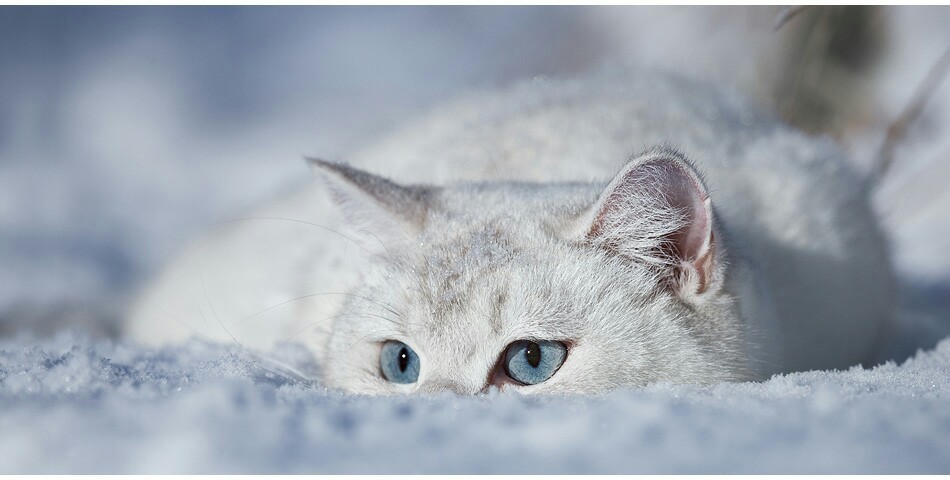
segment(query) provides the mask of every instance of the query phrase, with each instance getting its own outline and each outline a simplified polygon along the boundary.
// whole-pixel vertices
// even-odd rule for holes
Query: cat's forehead
[[[494,219],[486,218],[463,229],[431,235],[423,235],[420,239],[420,248],[422,255],[418,257],[415,273],[420,300],[430,307],[429,316],[433,318],[456,316],[463,311],[472,307],[473,302],[485,296],[486,284],[498,284],[498,277],[504,278],[513,265],[520,262],[525,253],[525,248],[516,241],[509,228]]]
[[[490,298],[490,303],[500,303],[514,278],[527,278],[538,286],[558,278],[569,277],[572,283],[584,271],[598,268],[602,252],[578,245],[577,239],[566,238],[564,230],[590,207],[604,186],[596,183],[540,184],[518,183],[491,183],[487,184],[466,184],[447,187],[434,200],[424,229],[417,239],[413,272],[426,302],[437,306],[438,310],[459,310],[471,302],[473,295]],[[630,273],[631,269],[625,266],[624,270]]]
[[[615,302],[605,300],[617,296],[617,279],[623,279],[623,303],[650,295],[651,274],[579,240],[565,237],[557,228],[558,223],[581,215],[590,207],[604,186],[595,184],[569,184],[548,188],[543,185],[521,184],[495,185],[467,185],[447,189],[435,199],[423,230],[401,260],[393,264],[401,285],[391,291],[398,299],[394,301],[406,309],[407,335],[420,348],[452,348],[524,338],[578,338],[577,329],[586,328],[583,319],[599,305],[604,306]]]
[[[578,310],[588,309],[588,302],[606,298],[617,288],[612,280],[622,273],[629,298],[641,297],[648,294],[648,288],[641,292],[637,287],[650,283],[650,273],[603,254],[592,248],[559,238],[549,232],[534,235],[527,241],[490,219],[447,235],[420,238],[420,255],[401,268],[406,275],[405,303],[415,309],[412,315],[418,326],[425,326],[425,330],[414,333],[437,337],[450,330],[458,329],[472,334],[502,336],[511,322],[517,322],[521,328],[542,331],[550,327],[552,320],[579,319]]]
[[[540,259],[551,256],[549,252],[564,240],[558,238],[556,227],[559,219],[571,217],[582,208],[585,199],[547,201],[542,205],[535,200],[542,194],[529,186],[487,186],[476,185],[447,190],[438,200],[435,207],[430,213],[425,230],[418,236],[416,270],[422,291],[428,300],[440,310],[457,310],[465,306],[478,288],[489,282],[501,289],[512,270],[528,265],[539,266]],[[483,297],[487,292],[479,292]]]
[[[432,199],[430,214],[433,227],[440,228],[452,223],[458,226],[473,223],[495,222],[511,231],[519,226],[537,225],[553,219],[578,215],[593,203],[605,185],[598,183],[577,183],[545,184],[514,182],[492,182],[449,185],[441,189],[436,198]]]

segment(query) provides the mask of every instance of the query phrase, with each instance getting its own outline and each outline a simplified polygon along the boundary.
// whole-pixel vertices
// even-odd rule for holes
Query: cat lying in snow
[[[895,287],[885,239],[869,204],[869,186],[849,169],[834,143],[809,137],[785,126],[734,95],[666,74],[616,71],[576,79],[518,85],[505,91],[467,95],[409,124],[348,157],[346,163],[312,160],[321,180],[212,231],[181,256],[143,294],[127,328],[130,337],[157,345],[197,335],[263,352],[295,341],[306,345],[318,359],[324,384],[352,392],[375,394],[451,391],[474,394],[496,386],[531,393],[589,392],[661,382],[705,384],[766,378],[776,372],[847,367],[870,360],[888,333],[895,305]]]

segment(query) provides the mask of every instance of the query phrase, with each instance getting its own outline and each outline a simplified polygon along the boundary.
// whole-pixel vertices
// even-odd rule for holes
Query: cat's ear
[[[431,197],[437,187],[412,185],[406,186],[398,184],[388,179],[343,164],[312,158],[306,158],[311,166],[320,173],[327,185],[333,199],[341,208],[345,216],[357,230],[375,237],[381,242],[387,243],[408,241],[415,237],[424,227]]]
[[[584,218],[581,232],[584,242],[612,251],[633,261],[644,263],[658,270],[661,278],[682,297],[690,299],[709,291],[717,280],[717,267],[714,220],[711,202],[706,189],[693,167],[676,151],[661,150],[648,153],[632,160],[613,179]]]

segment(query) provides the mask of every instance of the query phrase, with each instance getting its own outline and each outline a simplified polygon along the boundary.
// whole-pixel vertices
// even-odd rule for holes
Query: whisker
[[[284,301],[266,308],[250,316],[236,322],[229,326],[233,327],[237,326],[249,320],[276,308],[283,306],[287,304],[306,299],[320,296],[333,295],[342,295],[351,297],[370,302],[392,313],[398,317],[402,318],[403,316],[393,309],[391,305],[387,305],[381,302],[355,294],[344,292],[320,292],[300,296]]]
[[[202,319],[202,322],[207,331],[212,331],[211,327],[202,311],[200,303],[197,298],[192,297],[192,301],[193,301]]]
[[[200,265],[198,265],[197,270],[207,304],[212,313],[219,325],[231,339],[238,346],[250,357],[252,363],[261,369],[265,371],[283,378],[293,383],[301,382],[301,380],[281,372],[268,369],[256,361],[259,357],[248,350],[243,344],[239,342],[227,328],[216,313],[207,291]],[[309,384],[311,380],[301,373],[284,364],[284,367],[289,368],[302,378],[304,379],[304,382]],[[204,316],[199,307],[199,313]],[[268,360],[275,363],[279,363],[272,360]]]
[[[325,321],[347,315],[348,314],[342,313],[341,314],[333,315],[322,318],[316,321],[311,323],[295,332],[290,336],[281,342],[273,351],[275,353],[279,352],[282,349],[293,339],[304,332],[319,325],[321,323]]]
[[[213,339],[203,334],[195,328],[173,315],[169,312],[153,301],[147,302],[154,308],[156,308],[160,313],[176,322],[182,326],[192,331],[196,335],[200,337],[205,341],[209,343],[215,343]]]
[[[383,316],[367,312],[352,312],[348,313],[342,313],[325,317],[311,323],[292,334],[291,336],[284,340],[274,349],[274,354],[283,348],[295,337],[327,320],[345,316],[364,316],[382,319],[402,328],[403,324],[396,320]]]
[[[327,232],[335,234],[345,239],[359,247],[365,253],[371,255],[374,253],[354,238],[339,231],[317,223],[299,219],[284,217],[258,216],[256,217],[244,217],[234,218],[217,222],[210,224],[212,227],[239,221],[262,220],[283,221],[301,224],[318,228]],[[386,254],[390,259],[394,259],[391,252],[378,236],[369,230],[362,229],[357,233],[364,233],[374,237],[381,247],[385,250]]]
[[[217,226],[238,221],[261,220],[270,220],[291,222],[315,227],[337,235],[351,242],[367,253],[372,253],[365,247],[355,239],[341,232],[326,226],[317,223],[304,220],[284,217],[258,216],[256,217],[244,217],[234,218],[217,222],[211,223],[210,226]]]
[[[376,234],[366,229],[362,229],[357,232],[367,234],[373,237],[386,252],[387,256],[391,259],[394,258],[388,248]]]
[[[378,335],[387,331],[388,330],[377,330],[366,335],[358,339],[349,346],[343,353],[348,353],[351,349],[364,340],[370,337]]]
[[[362,244],[353,238],[341,232],[320,224],[304,220],[284,217],[260,216],[253,217],[240,217],[213,223],[210,225],[215,226],[239,221],[256,220],[264,220],[283,221],[297,223],[318,228],[337,235],[356,245],[362,250],[368,254],[373,253]],[[371,299],[350,293],[328,292],[326,293],[318,293],[300,296],[277,304],[269,307],[248,317],[231,324],[231,327],[239,325],[253,318],[263,314],[275,308],[297,301],[317,296],[326,295],[346,295],[374,303],[398,317],[404,317],[393,307]],[[385,251],[387,256],[392,261],[396,260],[388,248],[376,234],[368,230],[363,229],[358,232],[365,233],[373,237]]]
[[[352,314],[358,314],[364,316],[372,317],[384,320],[389,322],[395,325],[400,326],[403,324],[398,321],[381,315],[365,312],[355,312]]]

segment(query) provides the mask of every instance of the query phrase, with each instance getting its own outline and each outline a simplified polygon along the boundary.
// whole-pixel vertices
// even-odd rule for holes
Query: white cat
[[[529,393],[588,392],[660,382],[709,383],[765,378],[774,372],[847,367],[871,359],[889,331],[895,305],[895,288],[886,243],[868,201],[868,185],[849,169],[836,145],[789,129],[732,94],[669,75],[619,70],[576,79],[522,84],[504,91],[469,95],[443,107],[350,156],[348,164],[313,161],[323,179],[242,219],[222,225],[183,255],[143,295],[128,327],[132,337],[158,345],[197,334],[263,351],[293,341],[307,345],[320,362],[324,384],[353,392],[379,394],[442,391],[477,393],[497,385]]]

